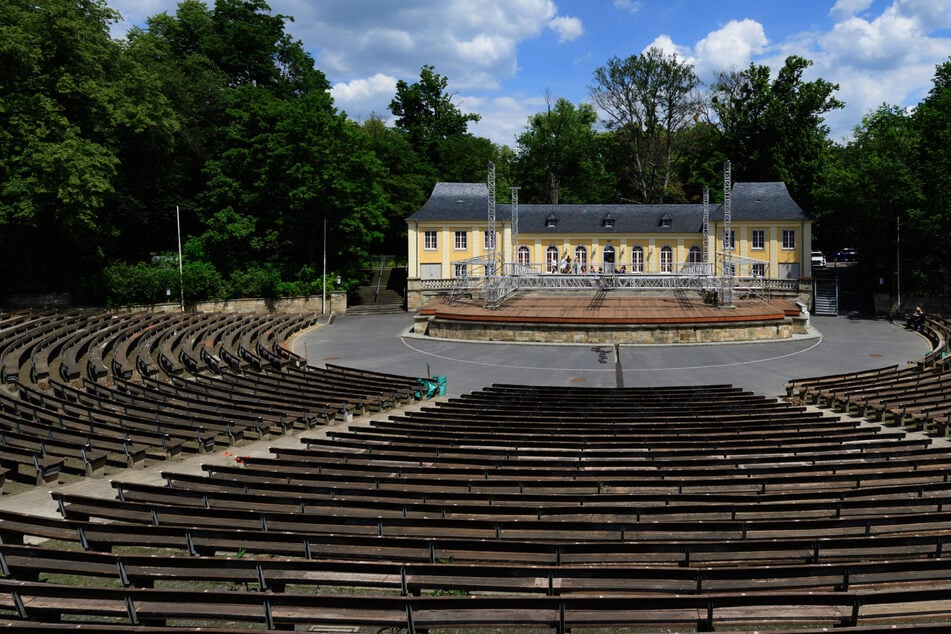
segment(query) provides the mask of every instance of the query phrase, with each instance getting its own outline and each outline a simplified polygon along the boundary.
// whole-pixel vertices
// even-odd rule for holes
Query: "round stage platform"
[[[606,292],[579,291],[555,293],[529,292],[508,299],[498,309],[486,309],[479,298],[458,298],[450,303],[447,297],[439,298],[426,305],[416,317],[414,331],[431,337],[480,341],[501,341],[547,343],[620,344],[653,344],[706,343],[788,339],[795,335],[807,333],[808,315],[801,312],[797,304],[787,299],[736,301],[733,307],[715,307],[688,293],[647,296],[639,293],[614,290]]]

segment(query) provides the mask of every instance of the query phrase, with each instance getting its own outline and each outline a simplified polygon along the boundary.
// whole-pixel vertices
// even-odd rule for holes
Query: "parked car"
[[[832,253],[829,259],[834,262],[856,262],[858,256],[857,252],[854,248],[846,247]]]
[[[827,261],[825,255],[820,251],[811,251],[811,261],[812,267],[822,267],[826,266]]]

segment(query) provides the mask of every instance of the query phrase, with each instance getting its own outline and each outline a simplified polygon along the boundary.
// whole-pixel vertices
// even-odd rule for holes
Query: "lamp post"
[[[326,254],[326,217],[323,220],[323,251],[322,274],[322,295],[321,314],[326,314]]]
[[[900,314],[901,311],[901,294],[900,249],[900,215],[896,219],[896,281],[897,309]]]
[[[184,302],[183,279],[183,268],[182,249],[181,236],[180,219],[179,206],[176,204],[176,218],[178,242],[179,266],[180,290],[180,299],[181,313],[185,312]]]

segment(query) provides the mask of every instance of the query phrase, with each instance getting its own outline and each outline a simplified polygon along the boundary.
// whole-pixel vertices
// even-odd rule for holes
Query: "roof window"
[[[547,216],[545,222],[545,228],[553,228],[557,227],[557,219],[553,213]]]
[[[671,228],[672,224],[672,218],[669,213],[665,213],[660,219],[659,226],[662,228]]]
[[[615,228],[615,224],[616,218],[609,212],[602,218],[601,225],[602,228]]]

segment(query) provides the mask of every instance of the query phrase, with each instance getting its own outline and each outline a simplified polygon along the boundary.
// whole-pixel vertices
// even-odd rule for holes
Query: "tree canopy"
[[[680,132],[696,120],[700,107],[700,100],[696,90],[700,83],[691,64],[680,61],[674,54],[669,55],[653,46],[644,53],[621,59],[616,57],[594,71],[594,85],[591,89],[593,100],[608,117],[607,125],[629,149],[630,165],[627,175],[640,202],[659,203],[667,199],[675,162],[680,158],[682,136]]]
[[[273,13],[264,0],[181,0],[174,14],[158,13],[117,41],[109,33],[118,16],[103,0],[8,0],[0,5],[0,262],[9,272],[4,294],[67,289],[79,301],[118,303],[162,300],[175,266],[176,214],[181,218],[188,300],[247,295],[276,296],[320,291],[322,243],[327,237],[329,278],[355,285],[370,254],[404,254],[406,218],[423,204],[437,181],[483,181],[488,160],[495,162],[499,200],[516,184],[525,203],[697,202],[705,185],[718,194],[723,160],[732,160],[735,180],[784,180],[799,203],[817,219],[815,237],[822,248],[857,246],[871,275],[892,282],[896,225],[901,222],[907,287],[951,296],[951,267],[943,248],[951,229],[951,60],[937,67],[931,93],[912,111],[886,104],[866,116],[848,141],[833,144],[823,117],[841,106],[835,85],[820,78],[806,80],[811,61],[792,55],[778,70],[755,64],[742,71],[723,73],[706,89],[689,63],[658,49],[608,60],[593,73],[589,104],[545,94],[545,108],[529,116],[510,148],[469,132],[480,115],[462,110],[436,66],[422,65],[417,82],[398,81],[388,114],[356,122],[335,107],[327,79],[304,48],[284,29],[291,17]]]

